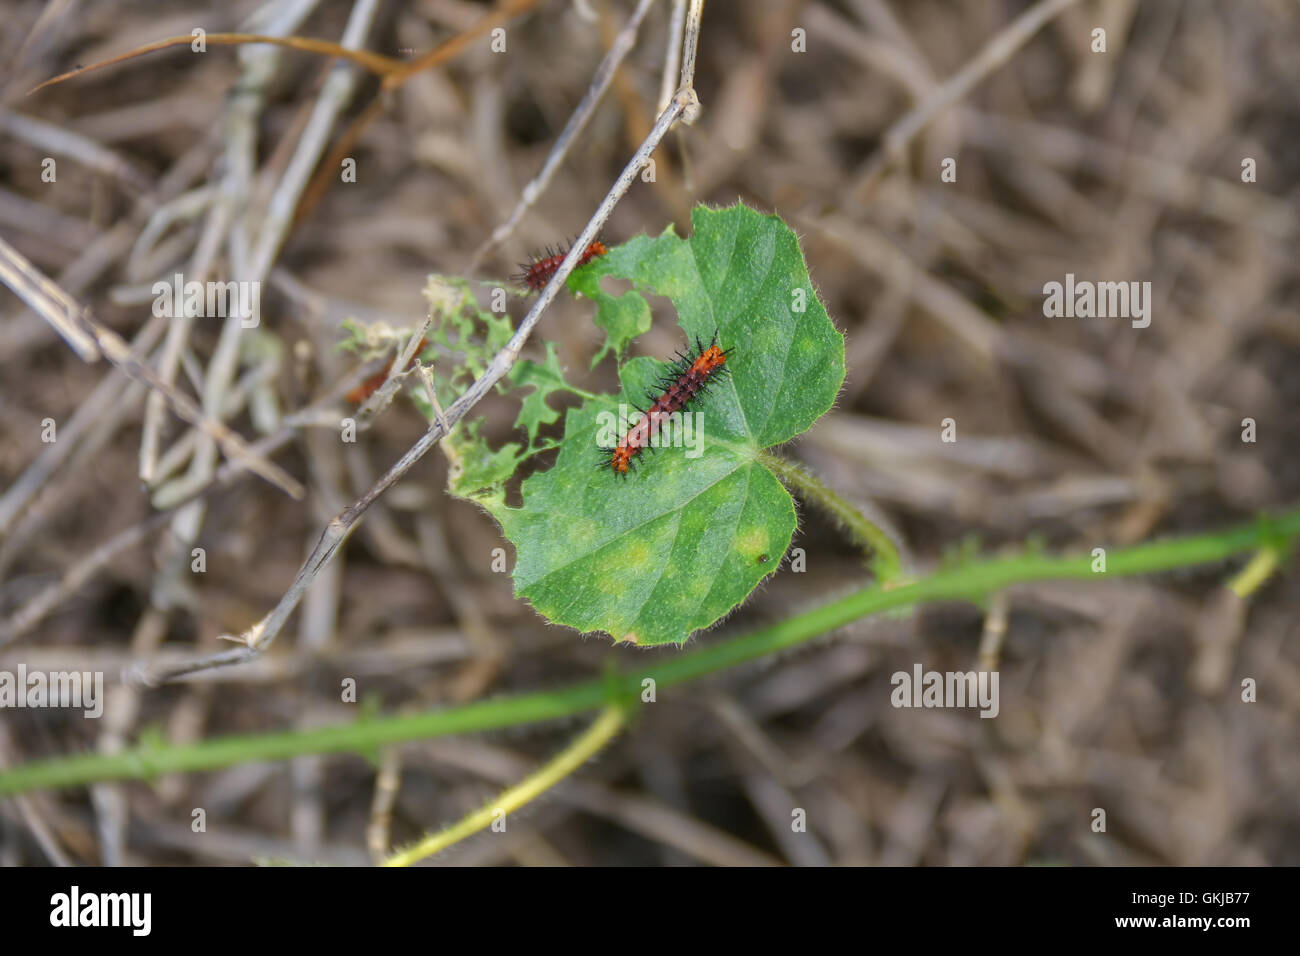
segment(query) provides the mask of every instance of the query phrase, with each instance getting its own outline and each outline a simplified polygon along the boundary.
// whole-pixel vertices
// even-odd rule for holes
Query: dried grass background
[[[612,243],[674,223],[685,234],[691,204],[745,202],[780,214],[800,233],[815,285],[848,343],[848,380],[835,410],[786,452],[897,528],[920,569],[973,536],[990,551],[1038,537],[1053,549],[1116,546],[1179,531],[1215,529],[1300,500],[1300,275],[1296,254],[1300,136],[1300,9],[1285,0],[1101,0],[1071,4],[893,154],[887,132],[1031,6],[1022,2],[709,0],[696,79],[704,114],[658,152],[658,183],[634,186],[604,232]],[[436,859],[447,864],[1300,864],[1299,578],[1288,569],[1246,603],[1225,592],[1228,566],[1138,581],[1022,586],[986,609],[947,605],[857,625],[776,660],[663,694],[601,758],[494,834],[482,834]],[[176,741],[355,719],[337,690],[346,676],[388,710],[435,706],[598,675],[605,661],[646,653],[546,625],[489,566],[502,536],[485,515],[445,494],[446,463],[436,451],[376,506],[263,660],[150,691],[113,687],[100,722],[56,710],[0,714],[0,759],[5,765],[129,741],[149,727]],[[301,409],[357,367],[334,347],[344,317],[411,328],[423,319],[426,274],[459,274],[540,166],[632,3],[591,0],[595,24],[573,3],[548,0],[509,27],[508,54],[492,55],[486,43],[405,85],[354,151],[359,181],[335,184],[283,244],[262,304],[262,343],[278,346],[270,372],[281,412]],[[182,218],[132,255],[150,212],[181,192],[220,182],[224,115],[238,96],[239,56],[232,48],[156,53],[25,97],[29,88],[61,71],[192,29],[234,30],[261,5],[7,0],[0,15],[0,234],[127,340],[149,319],[149,284],[185,267],[203,222]],[[0,803],[0,863],[245,864],[256,858],[368,863],[394,778],[389,838],[400,843],[475,808],[574,735],[578,721],[401,747],[381,773],[362,757],[317,758],[31,796]],[[215,649],[274,605],[326,523],[420,436],[424,420],[403,397],[351,446],[331,427],[304,428],[275,459],[309,488],[302,503],[249,476],[210,499],[196,531],[209,570],[195,576],[165,528],[119,556],[0,656],[0,669],[103,669]],[[11,613],[111,536],[153,513],[138,474],[144,394],[101,365],[87,365],[6,290],[0,297],[0,495],[41,457],[41,420],[89,416],[72,451],[0,537],[0,618]],[[576,151],[519,232],[472,278],[504,277],[533,249],[578,231],[655,117],[669,3],[660,2]],[[826,520],[801,506],[807,573],[781,572],[699,645],[791,615],[863,582],[862,560]],[[330,67],[322,58],[286,51],[266,91],[252,209],[266,203]],[[999,650],[1001,715],[891,708],[890,674],[913,668],[971,670],[982,646]],[[1043,317],[1042,285],[1071,273],[1088,280],[1151,281],[1152,325]],[[458,0],[386,0],[365,45],[392,57],[425,50],[471,24],[487,7]],[[562,297],[529,342],[555,341],[569,370],[582,370],[600,343],[586,304]],[[215,351],[220,322],[198,319],[175,381],[194,395]],[[338,40],[351,4],[323,2],[297,33]],[[671,311],[661,303],[639,353],[664,356],[679,342]],[[479,406],[495,439],[508,439],[515,408],[496,397]],[[21,122],[25,116],[76,137],[57,150]],[[378,81],[360,74],[345,120],[369,104]],[[161,448],[186,439],[187,426],[168,415]],[[229,424],[252,439],[259,425],[245,408]],[[1259,703],[1240,702],[1242,677],[1260,681]],[[1093,27],[1108,28],[1108,53],[1089,51]],[[942,158],[958,159],[957,183],[939,182]],[[793,807],[807,810],[809,833],[790,833]],[[939,442],[940,421],[957,419],[957,444]],[[1241,183],[1242,157],[1257,159],[1258,183]],[[1108,833],[1090,831],[1092,808],[1107,809]],[[1240,441],[1242,418],[1258,422],[1258,443]],[[790,51],[793,28],[807,30],[808,53]],[[39,178],[46,155],[57,157],[57,183]],[[193,808],[206,809],[207,833],[190,832]],[[267,360],[246,353],[240,375]],[[612,384],[608,362],[590,384]]]

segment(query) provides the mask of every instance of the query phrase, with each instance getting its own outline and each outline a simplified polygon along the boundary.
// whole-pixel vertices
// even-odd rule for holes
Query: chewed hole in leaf
[[[780,562],[758,557],[785,554],[796,527],[793,501],[775,476],[756,459],[760,451],[798,436],[831,407],[844,379],[844,342],[815,295],[795,234],[780,220],[740,205],[718,210],[697,208],[689,240],[669,230],[654,239],[642,236],[614,248],[570,279],[570,286],[596,304],[595,323],[607,336],[598,357],[626,354],[628,343],[648,328],[653,299],[665,296],[676,323],[672,346],[696,354],[715,339],[727,352],[725,374],[712,375],[681,411],[690,415],[662,447],[642,451],[626,478],[599,464],[598,437],[609,441],[611,422],[633,405],[645,409],[672,379],[668,356],[633,358],[621,365],[619,394],[593,394],[563,414],[563,441],[554,465],[522,482],[522,504],[511,507],[497,485],[471,495],[497,519],[516,549],[515,590],[549,620],[586,632],[601,631],[642,646],[681,642],[736,608]],[[548,404],[558,391],[570,389],[549,345],[546,361],[511,376],[516,385],[535,385],[518,423],[534,441],[541,424],[560,413]],[[613,293],[610,276],[630,283],[627,291]],[[471,496],[463,485],[452,492]]]

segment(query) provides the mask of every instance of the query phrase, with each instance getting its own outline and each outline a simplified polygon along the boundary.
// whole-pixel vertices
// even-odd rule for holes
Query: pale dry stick
[[[60,271],[55,281],[64,292],[74,296],[85,290],[128,249],[138,233],[139,224],[133,214],[101,234],[82,251],[74,261]],[[211,146],[207,138],[197,143],[177,160],[162,178],[151,198],[160,201],[169,199],[180,193],[205,172],[211,161]],[[45,344],[46,324],[25,322],[26,312],[22,311],[9,322],[0,324],[0,351],[12,358],[27,349]]]
[[[323,800],[324,792],[324,758],[319,755],[302,755],[292,759],[289,766],[291,786],[290,829],[296,850],[303,858],[310,859],[315,856],[324,837],[325,813]],[[297,726],[305,730],[313,726],[309,716],[297,720]]]
[[[999,591],[990,596],[987,602],[987,609],[977,654],[979,670],[990,671],[996,670],[1007,635],[1009,607],[1009,599],[1006,591]]]
[[[28,116],[0,109],[0,132],[6,132],[36,148],[54,154],[65,155],[89,169],[120,181],[131,189],[138,199],[147,205],[151,202],[146,195],[150,184],[143,172],[123,157],[86,136]]]
[[[203,184],[179,196],[153,211],[133,244],[125,265],[126,275],[132,279],[151,278],[146,257],[174,225],[194,221],[208,209],[214,198],[214,188],[209,184]]]
[[[392,811],[400,789],[402,763],[399,748],[391,747],[381,751],[379,772],[376,776],[369,823],[366,832],[367,847],[373,863],[380,866],[389,854]]]
[[[385,677],[414,668],[426,669],[458,664],[472,657],[473,649],[468,639],[457,629],[433,626],[402,628],[387,632],[384,637],[361,647],[337,642],[311,657],[301,653],[265,656],[243,668],[208,671],[184,683],[200,688],[238,682],[244,687],[283,685],[319,672],[322,666],[356,677]],[[86,670],[104,672],[109,693],[140,660],[125,646],[59,644],[0,650],[0,670],[15,671],[19,664],[25,664],[28,672]],[[556,633],[540,644],[527,644],[527,653],[545,656],[572,646],[567,637]],[[153,660],[181,660],[188,655],[174,644],[156,652]],[[337,717],[341,721],[355,717],[354,705],[338,704]],[[528,642],[521,626],[508,632],[508,638]]]
[[[350,415],[358,432],[370,428],[375,420],[391,403],[401,385],[418,370],[423,378],[425,367],[415,358],[413,367],[398,372],[402,357],[409,354],[423,339],[423,335],[431,322],[427,316],[425,323],[413,336],[408,336],[397,357],[386,365],[388,376],[383,385]],[[390,513],[375,511],[364,529],[373,548],[389,564],[424,570],[418,549],[400,532]],[[374,481],[374,475],[366,456],[347,456],[344,460],[352,489],[367,488]],[[336,435],[340,421],[336,418],[328,424]],[[440,416],[442,412],[435,396],[432,403]],[[337,501],[337,508],[343,507],[345,499]]]
[[[156,456],[154,463],[151,467],[153,481],[164,482],[159,488],[158,493],[170,493],[174,491],[174,486],[165,482],[189,460],[197,446],[199,433],[191,428],[173,442],[160,456]]]
[[[40,591],[6,619],[0,620],[0,648],[27,634],[60,604],[120,554],[147,539],[151,533],[174,519],[176,510],[214,493],[248,472],[242,468],[232,468],[233,462],[227,462],[208,486],[192,493],[172,508],[159,512],[111,537],[65,571],[59,579]],[[261,454],[269,454],[290,440],[293,431],[286,430],[254,446]]]
[[[215,348],[202,374],[200,389],[205,413],[218,420],[237,372],[241,340],[246,332],[241,316],[227,315]],[[243,220],[233,222],[227,240],[231,273],[238,279],[258,287],[266,279],[280,242],[265,252],[265,266],[257,265],[258,252],[249,250],[255,206],[244,193],[231,196],[233,202],[248,213]],[[185,476],[176,480],[182,491],[208,483],[217,465],[217,446],[206,436],[200,436]],[[235,187],[245,187],[252,182],[256,161],[255,124],[245,116],[244,137],[230,145],[231,165],[238,170]],[[375,8],[374,0],[357,0],[345,29],[344,48],[360,48]],[[171,536],[184,543],[196,539],[206,515],[204,503],[199,500],[176,514]],[[246,48],[239,52],[253,81],[271,79],[277,59]],[[333,104],[325,115],[343,107],[335,102],[341,76],[350,84],[351,70],[342,64],[329,74],[312,119],[322,116],[321,106],[325,101]],[[296,202],[296,193],[287,200],[283,197],[294,189],[285,185],[293,170],[292,161],[269,205],[268,218],[273,218],[277,203]],[[245,112],[254,115],[260,111],[261,86],[246,91],[253,103]],[[162,572],[173,577],[183,568],[183,557],[178,550],[176,565]],[[301,162],[306,144],[300,139],[294,161]],[[305,149],[312,163],[318,158],[319,149]],[[328,130],[317,133],[322,141]]]
[[[221,422],[207,418],[191,399],[162,382],[152,370],[135,356],[125,341],[114,332],[99,325],[84,308],[60,289],[6,242],[0,238],[0,279],[68,340],[87,344],[86,353],[97,359],[100,354],[132,378],[163,394],[174,414],[209,434],[230,457],[242,461],[254,472],[296,499],[302,496],[303,489],[296,479],[274,464],[257,458],[239,436]]]
[[[1154,156],[1133,153],[1108,141],[1059,126],[1008,118],[966,107],[971,143],[985,150],[1001,152],[1014,149],[1020,155],[1029,154],[1050,165],[1068,169],[1081,168],[1120,185],[1131,186],[1141,194],[1181,210],[1215,218],[1226,223],[1259,231],[1273,239],[1289,240],[1297,233],[1295,205],[1282,197],[1262,195],[1256,187],[1193,172],[1184,165]]]
[[[445,425],[434,424],[370,489],[329,523],[311,557],[303,564],[287,592],[268,614],[237,637],[228,638],[244,646],[224,652],[197,657],[178,665],[166,666],[138,674],[138,678],[154,684],[213,667],[235,665],[250,660],[269,647],[321,567],[329,561],[370,506],[426,454],[445,434],[444,428],[454,427],[512,367],[543,311],[549,306],[586,249],[674,123],[699,114],[699,103],[693,88],[684,84],[622,172],[508,343],[499,351],[483,374],[446,410]],[[693,53],[683,65],[683,77],[693,76],[694,58]],[[703,0],[694,0],[695,7],[702,6]]]
[[[444,522],[440,517],[429,513],[422,513],[416,516],[416,534],[423,565],[451,607],[454,620],[469,640],[473,655],[456,673],[451,682],[449,697],[454,701],[464,701],[476,698],[486,690],[501,669],[507,656],[505,644],[498,638],[484,610],[475,599],[472,590],[454,561]]]
[[[101,865],[109,867],[123,866],[126,862],[126,832],[129,815],[129,807],[124,785],[119,782],[105,782],[92,785],[91,798],[98,826]],[[114,693],[106,696],[102,722],[99,722],[98,751],[105,754],[119,753],[128,747],[128,738],[136,722],[142,703],[142,694],[139,688],[116,688]],[[153,653],[163,641],[168,631],[168,615],[152,604],[145,609],[136,625],[130,643],[131,654],[141,656]]]
[[[49,802],[45,794],[24,794],[12,798],[12,804],[17,810],[32,837],[52,865],[62,867],[72,866],[74,861],[67,856],[40,811],[38,804]],[[0,721],[0,771],[16,763],[11,757],[17,750],[8,724]]]
[[[431,406],[435,414],[435,424],[441,428],[445,434],[448,430],[444,412],[437,396],[431,367],[417,361],[417,369]]]
[[[407,569],[419,573],[427,573],[427,567],[421,558],[418,547],[411,537],[405,516],[400,517],[391,509],[373,509],[358,530],[367,536],[369,549],[380,563],[395,568]],[[348,455],[343,458],[348,472],[348,488],[356,490],[367,488],[372,484],[376,475],[365,455]],[[337,418],[331,427],[332,437],[338,435]]]
[[[914,301],[958,338],[963,341],[986,363],[991,363],[1006,351],[1008,339],[1000,327],[949,285],[925,272],[910,257],[879,232],[841,215],[822,217],[812,212],[806,216],[801,213],[794,217],[797,221],[827,237],[855,258],[864,268],[887,277],[903,277],[912,287]]]
[[[190,691],[180,698],[168,717],[162,731],[162,739],[193,744],[204,738],[209,731],[216,707],[222,702],[213,685],[196,684]],[[185,795],[191,792],[192,781],[183,773],[160,774],[152,784],[159,801],[163,806],[172,807],[180,806]],[[270,770],[270,775],[275,775],[279,768],[262,768]],[[257,774],[257,769],[250,776]]]
[[[68,18],[78,11],[79,0],[50,0],[41,9],[31,29],[24,38],[21,45],[6,66],[5,86],[0,88],[0,102],[10,102],[18,91],[26,87],[22,73],[32,55],[38,57],[48,52],[59,36],[64,33]]]
[[[227,173],[221,184],[221,201],[204,237],[212,240],[199,248],[199,254],[212,254],[234,219],[233,210],[246,202],[256,159],[256,120],[264,100],[261,91],[274,75],[279,57],[268,48],[241,48],[239,55],[244,62],[244,84],[230,114],[229,136],[226,141]],[[204,375],[201,390],[204,410],[214,419],[220,418],[239,359],[239,341],[245,327],[238,316],[229,315],[226,320]],[[203,485],[209,480],[216,465],[216,445],[206,437],[201,437],[190,460],[190,468],[179,482],[186,486]],[[237,277],[259,285],[267,273],[249,267],[242,231],[236,229],[229,236],[231,269]],[[199,503],[177,515],[174,531],[179,540],[189,540],[197,535],[204,515]],[[181,320],[175,341],[183,341],[190,331],[192,320]],[[152,472],[152,462],[142,458],[142,467],[148,472]],[[199,260],[194,264],[206,271],[209,263]],[[282,25],[289,30],[295,24],[287,21]],[[157,433],[147,431],[145,438]]]
[[[50,205],[21,195],[8,189],[0,188],[0,228],[8,232],[20,232],[41,245],[62,254],[74,253],[82,249],[100,236],[103,230],[96,224],[87,220],[85,213],[75,214],[64,213]]]
[[[909,55],[887,39],[864,33],[844,16],[821,4],[813,4],[803,15],[811,36],[844,53],[864,65],[899,83],[918,101],[924,99],[937,85],[927,66]]]
[[[252,252],[245,247],[243,230],[237,228],[229,239],[231,271],[237,279],[260,285],[267,277],[305,179],[317,161],[333,119],[346,103],[352,83],[352,70],[342,64],[333,70],[324,85],[310,124],[268,207]],[[209,416],[218,417],[235,374],[244,327],[240,318],[233,315],[227,317],[205,372],[202,390],[203,405]],[[342,46],[349,49],[359,49],[375,12],[375,0],[357,0],[345,28]],[[209,441],[199,441],[186,479],[205,482],[216,466],[216,447]],[[255,59],[256,50],[245,56],[253,80],[269,79],[275,62],[267,58]],[[255,155],[252,142],[242,143],[236,160],[244,167],[239,185],[250,183]],[[202,517],[197,510],[178,517],[181,538],[191,537]],[[246,202],[247,196],[232,196],[232,200]],[[244,131],[256,132],[250,121]]]
[[[153,142],[158,138],[168,142],[175,138],[209,130],[213,124],[206,118],[221,106],[221,97],[213,95],[215,90],[188,85],[177,85],[171,92],[159,92],[146,99],[136,98],[125,105],[110,104],[78,116],[76,125],[80,131],[104,144]]]
[[[166,418],[165,402],[158,393],[151,392],[146,403],[139,456],[138,473],[140,480],[151,485],[155,479],[157,457],[162,428]],[[157,369],[160,379],[170,385],[174,383],[175,373],[194,322],[193,317],[183,313],[172,318],[167,337],[158,360]],[[206,268],[194,269],[195,262],[191,260],[191,274],[196,281],[203,281],[207,276]],[[211,233],[215,218],[209,218],[205,235]],[[201,235],[200,247],[207,245]]]
[[[860,20],[897,50],[898,54],[911,60],[919,71],[926,74],[931,83],[937,82],[929,67],[928,60],[899,20],[887,0],[850,0],[851,4]]]
[[[278,0],[280,1],[267,3],[251,12],[240,26],[250,32],[279,36],[285,36],[294,32],[319,4],[319,0]]]
[[[390,103],[388,96],[415,75],[456,58],[478,38],[534,7],[539,0],[499,0],[496,6],[471,23],[455,36],[384,76],[381,85],[381,93],[348,125],[323,162],[297,207],[298,222],[303,220],[317,205],[329,183],[337,174],[338,163],[352,151],[363,133],[374,120],[385,113]]]
[[[369,371],[368,365],[360,365],[338,381],[326,394],[282,419],[276,434],[286,434],[300,428],[338,428],[338,415],[329,407],[366,379]],[[202,481],[179,480],[160,485],[153,493],[152,502],[155,509],[172,509],[192,497],[192,493],[207,487],[213,479],[210,475]],[[229,417],[243,411],[243,391],[263,383],[265,376],[274,375],[265,364],[246,375],[226,397],[226,404],[222,409],[222,415]],[[356,431],[366,431],[373,423],[373,416],[356,415]]]
[[[46,523],[64,513],[62,509],[69,503],[79,499],[85,502],[87,493],[93,496],[97,464],[101,450],[112,441],[125,423],[135,422],[148,389],[138,383],[115,374],[109,378],[122,381],[125,386],[113,399],[112,403],[99,409],[99,417],[91,416],[88,432],[78,440],[65,438],[60,430],[60,440],[52,445],[75,440],[75,446],[62,462],[60,471],[38,489],[0,542],[0,580],[4,579],[15,562],[30,555],[30,546],[34,541],[38,548],[46,546],[41,531]]]
[[[149,277],[151,281],[149,287],[152,291],[153,280],[163,276],[171,279],[176,273],[174,264],[182,260],[192,252],[199,229],[193,222],[185,222],[160,240],[148,250],[142,261],[130,264],[139,270],[135,274]],[[120,286],[109,291],[109,301],[118,305],[114,292],[121,294]],[[161,300],[155,295],[150,304]]]
[[[377,390],[365,400],[358,409],[355,417],[359,427],[367,427],[385,410],[389,407],[396,396],[398,390],[411,372],[410,366],[432,326],[433,317],[431,311],[408,340],[389,366],[386,379]]]
[[[311,654],[318,653],[329,644],[336,634],[345,563],[341,560],[333,563],[323,570],[305,596],[301,612],[298,616],[298,648]],[[345,471],[341,460],[344,448],[332,434],[316,431],[305,434],[313,492],[311,506],[312,518],[326,522],[332,513],[346,503],[347,499],[336,478]],[[306,540],[304,551],[313,544]]]
[[[693,92],[693,83],[704,4],[704,0],[690,0],[684,29],[682,61],[678,92],[674,98],[681,97],[682,91],[689,90]],[[692,95],[691,103],[684,107],[681,119],[687,125],[693,124],[698,116],[700,105],[697,98]]]
[[[904,151],[914,137],[930,123],[940,112],[961,100],[980,82],[1005,63],[1049,21],[1079,0],[1041,0],[1009,24],[994,37],[969,61],[887,130],[881,146],[860,168],[849,191],[849,195],[858,202],[864,201],[887,169],[902,159]]]
[[[634,46],[641,22],[656,0],[639,0],[638,5],[620,32],[598,68],[586,93],[570,117],[538,174],[523,190],[519,200],[511,213],[475,251],[465,272],[473,274],[477,271],[486,255],[509,237],[527,212],[548,188],[555,174],[580,135],[608,90],[618,68]]]
[[[76,300],[38,270],[14,248],[0,237],[0,281],[6,285],[34,311],[58,332],[83,361],[94,364],[101,356],[94,336],[80,328],[74,317],[83,309]]]
[[[111,374],[104,377],[70,419],[58,426],[58,440],[47,445],[33,463],[15,480],[0,498],[0,538],[6,536],[12,523],[22,512],[27,504],[51,479],[55,472],[75,449],[78,442],[105,413],[120,401],[129,383],[123,376]],[[132,352],[143,355],[152,349],[163,333],[163,319],[152,319],[137,334],[131,345]]]
[[[277,353],[263,358],[259,364],[244,374],[228,394],[220,416],[227,420],[237,417],[248,406],[256,422],[256,396],[258,391],[272,385],[280,372],[281,360]],[[157,461],[155,467],[155,480],[162,482],[182,467],[194,452],[202,433],[190,428],[173,443]],[[152,496],[155,503],[169,500],[193,487],[201,487],[203,483],[182,480],[160,484]],[[263,430],[266,434],[275,430],[274,426]]]
[[[734,764],[741,788],[755,814],[763,821],[772,839],[792,866],[801,867],[829,867],[833,863],[820,836],[811,830],[795,831],[792,826],[791,808],[805,802],[784,786],[774,777],[758,769],[746,768],[742,762],[743,754],[733,754]]]
[[[250,194],[257,139],[257,121],[265,101],[262,91],[269,85],[283,56],[281,48],[266,46],[240,47],[239,56],[243,66],[238,95],[231,97],[224,121],[225,171],[213,197],[208,216],[189,266],[190,277],[200,281],[208,277],[217,254],[227,237],[238,206]],[[141,480],[151,483],[154,479],[158,446],[164,418],[162,403],[151,395],[147,405],[141,443],[139,468]],[[159,364],[159,375],[170,383],[193,326],[191,317],[178,316],[169,334],[166,348]],[[315,6],[315,0],[301,0],[284,9],[278,20],[268,23],[265,33],[280,36],[295,31]]]
[[[294,154],[267,206],[249,261],[248,273],[258,281],[266,278],[293,221],[299,200],[327,144],[330,130],[351,99],[356,82],[356,67],[341,63],[335,66],[327,78]],[[360,49],[378,11],[378,0],[356,0],[339,45],[349,49]]]
[[[231,226],[236,193],[230,188],[232,183],[243,183],[247,164],[232,161],[227,164],[227,171],[210,211],[190,262],[189,273],[195,281],[204,281],[211,273],[212,263]],[[163,403],[151,394],[146,407],[139,459],[139,475],[142,481],[150,485],[159,480],[157,457],[164,417]],[[168,337],[158,363],[158,374],[169,383],[173,381],[194,324],[194,317],[184,314],[173,317]],[[234,143],[252,142],[251,129],[245,137],[234,131],[228,145],[228,158],[235,150]],[[195,437],[190,457],[191,461],[201,446],[198,432],[191,432]],[[243,129],[243,123],[235,122],[235,130]]]
[[[248,253],[242,227],[228,237],[233,274],[259,285],[266,277],[292,217],[292,211],[311,168],[316,162],[334,118],[350,96],[352,71],[342,64],[329,75],[302,141],[271,202],[254,250]],[[231,173],[222,183],[223,203],[217,216],[228,217],[230,208],[246,200],[255,160],[255,120],[263,100],[260,91],[272,77],[279,59],[262,50],[240,51],[246,65],[245,105],[231,113],[235,129],[227,151]],[[204,408],[211,417],[219,417],[235,374],[243,325],[240,318],[232,315],[227,318],[205,373],[202,388]],[[216,446],[209,440],[199,440],[186,475],[178,480],[183,490],[206,484],[216,466]],[[349,48],[360,47],[375,11],[374,0],[360,0],[348,21],[342,45]],[[178,515],[175,533],[182,540],[193,539],[204,516],[197,506]]]
[[[674,0],[667,29],[665,60],[657,109],[661,114],[668,106],[679,82],[679,72],[682,48],[682,35],[684,27],[687,0]]]
[[[248,469],[239,460],[227,460],[217,471],[207,485],[191,489],[180,498],[163,500],[160,492],[152,503],[159,511],[138,524],[111,537],[65,571],[59,580],[50,584],[7,618],[0,621],[0,647],[29,632],[55,608],[78,588],[125,551],[144,540],[155,530],[173,520],[177,510],[227,487],[248,475]],[[312,404],[283,419],[277,432],[258,441],[251,448],[256,457],[269,456],[288,444],[299,428],[314,425],[319,410],[332,403],[362,379],[360,373],[355,373]]]

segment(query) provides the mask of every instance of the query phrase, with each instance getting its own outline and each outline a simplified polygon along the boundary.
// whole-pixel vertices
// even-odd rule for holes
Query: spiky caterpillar
[[[570,250],[564,247],[557,251],[548,248],[544,257],[538,256],[528,263],[521,263],[520,267],[523,271],[510,277],[525,286],[531,292],[537,292],[544,288],[554,275]],[[576,264],[575,269],[584,266],[592,260],[607,253],[607,248],[600,240],[594,240],[589,244]]]
[[[695,354],[679,352],[674,363],[669,366],[658,381],[663,393],[646,392],[652,404],[645,410],[638,409],[640,415],[602,463],[602,467],[609,467],[617,475],[626,476],[642,450],[648,447],[653,450],[653,441],[669,416],[686,408],[729,371],[725,364],[731,349],[722,349],[718,344],[716,331],[712,342],[706,347],[697,338]]]

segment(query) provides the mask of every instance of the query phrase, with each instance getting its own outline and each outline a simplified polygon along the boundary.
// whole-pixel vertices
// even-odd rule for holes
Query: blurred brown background
[[[657,183],[634,185],[603,232],[609,243],[688,224],[691,204],[745,202],[780,214],[800,234],[814,283],[848,343],[848,378],[835,410],[785,452],[898,531],[921,572],[967,540],[991,552],[1035,537],[1053,548],[1088,549],[1225,526],[1300,500],[1300,277],[1295,254],[1300,137],[1300,11],[1293,2],[708,1],[695,80],[704,112],[657,151]],[[776,660],[663,693],[635,727],[568,784],[512,818],[508,834],[482,834],[437,859],[450,864],[1300,864],[1300,662],[1294,569],[1240,602],[1221,587],[1236,565],[1138,580],[1020,587],[986,609],[947,604],[852,627]],[[409,58],[471,26],[491,5],[453,0],[212,4],[6,0],[0,13],[0,234],[127,340],[147,327],[151,284],[208,256],[213,278],[236,277],[332,70],[321,56],[224,47],[158,52],[25,96],[49,76],[172,35],[265,28],[246,18],[303,13],[294,34],[339,40],[351,16],[369,12],[365,48]],[[633,3],[548,1],[509,23],[504,55],[480,38],[449,64],[410,79],[355,145],[356,183],[336,181],[288,233],[266,284],[260,329],[223,352],[220,320],[198,319],[173,358],[176,386],[193,395],[225,376],[233,427],[247,437],[324,395],[359,364],[335,349],[344,317],[411,329],[423,319],[426,274],[460,274],[536,173]],[[148,692],[112,687],[102,721],[54,710],[0,716],[0,761],[11,764],[131,740],[151,726],[175,741],[354,719],[337,688],[349,675],[387,710],[428,707],[597,676],[607,659],[647,653],[546,625],[489,566],[502,537],[487,517],[444,494],[446,463],[436,450],[375,507],[263,660]],[[368,487],[424,430],[420,416],[403,396],[352,446],[338,442],[339,400],[274,458],[309,488],[303,503],[247,477],[125,551],[0,654],[0,668],[120,670],[131,662],[213,650],[274,606],[327,521]],[[147,412],[141,388],[79,358],[7,290],[0,301],[0,496],[40,478],[0,530],[0,620],[113,536],[151,516],[150,494],[196,466],[192,432],[169,414],[154,429],[162,465],[150,489],[138,473]],[[331,756],[0,802],[0,863],[244,863],[260,858],[368,863],[377,769],[363,758]],[[670,0],[659,0],[605,101],[540,203],[471,278],[502,279],[533,249],[578,232],[657,113]],[[473,809],[571,738],[585,721],[401,747],[388,838],[400,843]],[[783,618],[864,583],[862,560],[826,519],[801,506],[805,574],[783,570],[697,646]],[[893,671],[974,669],[981,644],[1000,647],[1001,714],[895,709],[889,703]],[[1078,279],[1151,282],[1152,323],[1043,317],[1043,283]],[[529,343],[552,340],[575,375],[601,344],[586,305],[562,296]],[[379,81],[360,71],[328,142],[376,98]],[[639,354],[666,355],[680,336],[663,302]],[[478,406],[494,438],[507,441],[516,408],[496,397]],[[65,458],[42,470],[41,420],[57,421]],[[185,529],[207,553],[207,573],[190,575]],[[1259,680],[1259,703],[1240,702],[1242,678]],[[793,807],[807,810],[808,833],[789,832]],[[206,808],[208,833],[190,832],[192,808]],[[942,419],[957,420],[957,444],[939,442]],[[1092,808],[1107,809],[1108,833],[1090,831]],[[614,382],[608,361],[589,378],[593,389]],[[42,158],[57,159],[57,181],[42,182]],[[1039,30],[1016,18],[1053,8]],[[1257,443],[1240,440],[1245,417],[1257,422]],[[956,182],[940,181],[943,159],[956,159]]]

